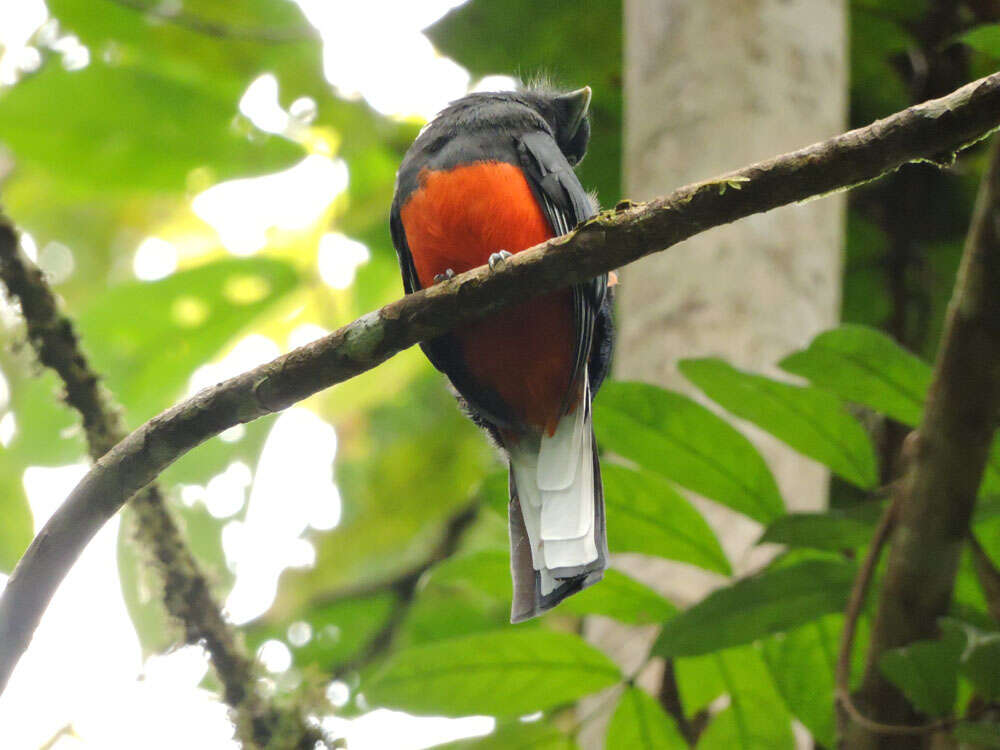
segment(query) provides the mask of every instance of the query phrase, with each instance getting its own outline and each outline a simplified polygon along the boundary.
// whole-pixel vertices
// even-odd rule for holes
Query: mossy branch
[[[304,712],[293,707],[277,709],[256,690],[256,672],[235,629],[226,621],[221,608],[212,595],[210,583],[183,538],[156,483],[148,485],[131,500],[137,522],[136,537],[149,563],[157,570],[162,582],[165,609],[182,626],[185,642],[203,644],[223,688],[223,698],[232,709],[237,731],[245,747],[269,747],[279,727],[283,743],[310,747],[323,739],[318,731],[305,723]],[[55,371],[65,386],[64,401],[81,415],[90,457],[97,460],[127,435],[119,408],[88,363],[71,320],[60,311],[57,300],[41,270],[20,250],[17,232],[4,216],[0,213],[0,279],[11,297],[19,301],[29,341],[41,363]]]
[[[711,180],[684,187],[663,198],[602,213],[572,232],[515,255],[496,273],[482,266],[432,288],[405,297],[359,319],[328,336],[206,390],[150,420],[101,457],[33,541],[0,595],[0,686],[2,690],[58,584],[95,532],[132,496],[184,453],[225,429],[283,409],[319,391],[369,370],[406,348],[528,298],[579,283],[677,243],[714,226],[867,182],[916,159],[949,164],[957,152],[1000,127],[1000,73],[971,83],[942,98],[911,107],[868,126]]]

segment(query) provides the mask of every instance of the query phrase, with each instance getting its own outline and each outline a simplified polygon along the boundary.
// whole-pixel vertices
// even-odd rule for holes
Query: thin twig
[[[129,9],[144,13],[150,18],[177,26],[202,35],[217,38],[273,44],[283,44],[318,40],[318,35],[311,27],[285,28],[240,27],[209,20],[197,15],[180,10],[165,10],[163,5],[151,5],[141,0],[108,0],[113,3]]]
[[[295,716],[282,717],[282,713],[256,693],[254,667],[234,629],[229,625],[211,591],[211,585],[185,542],[168,509],[159,487],[153,483],[132,499],[137,521],[136,537],[163,581],[163,598],[166,609],[183,627],[186,642],[203,644],[223,687],[223,698],[233,710],[235,722],[246,744],[269,745],[273,728],[283,723],[289,736],[296,721],[303,736],[316,743],[322,736]],[[60,312],[58,303],[41,270],[21,252],[16,231],[0,213],[0,279],[12,297],[19,301],[29,340],[40,362],[55,371],[65,385],[65,402],[81,415],[90,457],[96,461],[127,434],[119,408],[88,363],[71,320]]]
[[[890,735],[920,735],[940,731],[952,725],[951,721],[940,721],[918,726],[886,724],[872,720],[863,714],[854,703],[850,693],[849,679],[854,639],[858,620],[866,599],[868,590],[883,549],[892,529],[896,512],[896,496],[884,510],[868,547],[865,558],[854,582],[846,610],[836,669],[836,686],[837,700],[852,720],[874,733]]]
[[[358,654],[350,660],[335,667],[332,671],[332,679],[339,679],[352,672],[359,671],[376,660],[390,649],[403,622],[416,593],[420,580],[431,568],[453,555],[458,548],[464,533],[479,515],[480,505],[475,503],[454,515],[448,522],[439,543],[423,563],[409,572],[382,585],[381,591],[391,591],[395,596],[393,607],[384,623]]]
[[[365,316],[330,335],[200,393],[148,421],[99,460],[50,519],[19,562],[0,597],[0,688],[4,687],[59,582],[92,536],[128,499],[184,453],[221,431],[285,408],[325,388],[369,370],[408,347],[529,298],[570,286],[671,246],[705,230],[747,216],[867,182],[918,158],[949,164],[956,153],[1000,126],[1000,73],[970,83],[942,99],[926,102],[830,140],[681,189],[651,202],[602,213],[569,233],[512,256],[500,271],[483,266],[406,297]]]

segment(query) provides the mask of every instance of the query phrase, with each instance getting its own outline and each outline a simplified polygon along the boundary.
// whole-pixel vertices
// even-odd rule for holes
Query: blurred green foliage
[[[656,651],[674,658],[681,712],[672,714],[630,682],[615,700],[607,747],[683,747],[680,720],[707,721],[697,748],[791,748],[793,716],[826,746],[834,745],[833,665],[856,554],[868,541],[881,505],[870,503],[813,514],[788,514],[774,477],[755,447],[727,421],[691,398],[640,383],[608,383],[595,405],[597,437],[603,449],[610,549],[674,560],[721,577],[719,590],[685,610],[618,570],[537,622],[508,625],[510,586],[506,533],[506,479],[493,453],[416,350],[303,404],[338,430],[334,475],[343,505],[338,526],[303,532],[315,553],[315,564],[285,571],[271,610],[242,628],[251,648],[278,639],[292,652],[290,674],[321,682],[342,675],[352,691],[343,715],[382,705],[414,712],[500,716],[497,732],[447,748],[574,748],[576,731],[588,720],[571,712],[576,699],[630,678],[576,634],[579,616],[599,615],[629,624],[665,624]],[[306,324],[329,330],[392,300],[402,292],[386,222],[396,166],[421,123],[382,116],[362,101],[340,98],[323,79],[320,41],[295,4],[282,0],[187,0],[178,19],[104,0],[48,0],[50,13],[90,49],[90,64],[73,71],[42,41],[43,66],[0,92],[0,139],[13,167],[0,176],[4,209],[45,253],[53,242],[70,248],[73,269],[53,280],[90,356],[133,427],[183,397],[196,370],[221,360],[250,332],[284,347],[291,332]],[[921,417],[937,341],[982,164],[975,152],[947,171],[916,164],[853,195],[847,223],[842,325],[779,364],[808,383],[796,387],[710,359],[683,362],[680,371],[714,403],[825,465],[865,497],[879,482],[879,457],[860,410],[913,427]],[[472,0],[449,13],[426,32],[435,45],[478,77],[496,73],[593,88],[593,140],[580,177],[609,206],[621,197],[622,42],[620,1]],[[995,67],[1000,51],[996,18],[931,25],[929,3],[906,0],[855,0],[851,4],[851,122],[859,126]],[[21,328],[6,327],[0,361],[16,429],[0,453],[0,570],[9,572],[32,536],[31,516],[21,479],[26,468],[82,461],[86,452],[76,418],[59,401],[60,384],[32,360]],[[195,194],[226,179],[266,174],[291,166],[309,153],[343,159],[350,181],[307,228],[268,230],[266,248],[248,257],[234,257],[190,206]],[[882,667],[926,710],[947,715],[962,701],[954,676],[996,698],[1000,653],[982,592],[968,556],[959,573],[954,614],[962,618],[963,652],[941,640],[889,654]],[[203,485],[238,461],[256,468],[274,418],[254,422],[233,439],[216,438],[181,459],[161,477],[173,511],[221,599],[233,582],[222,543],[224,527],[246,519],[246,507],[219,519],[200,501],[181,501],[181,486]],[[786,544],[792,551],[753,578],[736,580],[719,540],[685,493],[689,489],[766,525],[760,542]],[[123,593],[145,649],[159,652],[177,640],[157,601],[157,586],[131,542],[134,518],[125,512],[118,550]],[[317,114],[288,137],[260,132],[237,109],[247,85],[264,72],[276,76],[282,106],[310,96]],[[329,287],[319,273],[319,238],[333,230],[364,242],[371,254],[347,290]],[[147,236],[167,237],[179,251],[179,270],[158,281],[137,281],[130,267],[138,244]],[[1000,514],[982,512],[973,530],[989,556],[1000,565]],[[982,493],[988,499],[1000,493],[1000,447],[995,445]],[[921,55],[949,76],[921,83],[912,66]],[[475,505],[475,520],[451,541],[455,519]],[[991,726],[966,724],[958,731],[985,737]],[[698,716],[722,696],[729,700],[713,717]],[[527,724],[515,717],[537,710],[543,717]]]

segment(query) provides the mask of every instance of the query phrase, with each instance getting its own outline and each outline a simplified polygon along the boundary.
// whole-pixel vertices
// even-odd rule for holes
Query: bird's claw
[[[433,280],[435,284],[450,280],[455,277],[455,273],[452,268],[448,268],[442,273],[438,274],[434,276]]]
[[[505,250],[500,250],[499,252],[493,253],[489,256],[488,261],[489,269],[494,270],[505,262],[507,258],[511,257],[513,254]]]

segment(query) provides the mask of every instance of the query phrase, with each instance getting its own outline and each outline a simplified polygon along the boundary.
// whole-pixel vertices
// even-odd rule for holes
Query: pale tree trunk
[[[709,178],[732,168],[820,140],[843,130],[846,120],[846,3],[836,0],[625,0],[625,196],[637,201],[664,194],[681,184]],[[755,216],[703,234],[667,252],[639,261],[621,273],[616,376],[694,393],[677,372],[678,359],[718,354],[740,367],[774,373],[777,360],[838,321],[844,212],[843,200],[830,198]],[[789,508],[819,509],[826,501],[827,472],[756,431],[745,430],[767,458]],[[700,598],[721,579],[686,566],[635,556],[618,556],[616,564],[684,605]],[[737,575],[758,568],[766,559],[766,551],[751,549],[760,529],[746,518],[696,498],[721,540]],[[589,636],[623,664],[627,674],[642,664],[656,630],[627,628],[597,617],[587,625]],[[584,748],[601,747],[604,722],[589,721],[581,738]],[[641,682],[655,694],[660,687],[661,665],[652,665]]]

